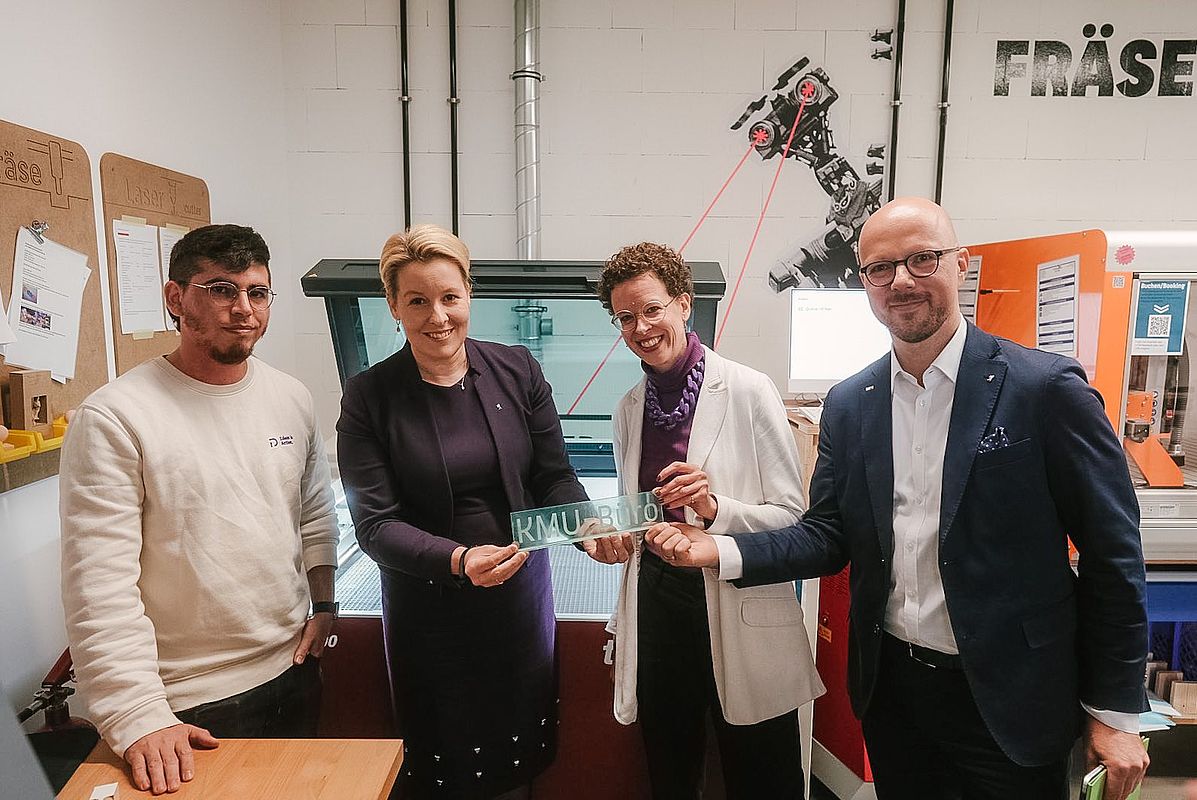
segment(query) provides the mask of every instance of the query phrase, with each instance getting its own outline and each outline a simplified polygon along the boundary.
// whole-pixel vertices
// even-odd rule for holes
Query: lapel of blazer
[[[729,400],[729,395],[723,374],[721,357],[707,349],[704,375],[692,423],[687,452],[687,462],[703,469],[722,427],[726,416]]]
[[[522,510],[525,506],[522,481],[511,459],[503,457],[504,443],[524,434],[518,415],[521,410],[511,400],[509,391],[504,391],[487,361],[473,341],[467,338],[466,343],[467,355],[477,391],[498,455],[500,476],[511,510]]]
[[[881,552],[888,561],[893,559],[893,500],[894,482],[892,428],[892,405],[890,367],[892,355],[888,355],[871,365],[871,375],[859,389],[859,402],[861,426],[860,433],[868,490]]]
[[[398,380],[394,391],[400,397],[398,423],[406,432],[405,440],[409,447],[428,450],[427,457],[421,461],[438,465],[433,471],[422,474],[418,481],[413,481],[412,491],[431,495],[426,507],[439,509],[442,529],[451,536],[453,515],[453,495],[441,444],[439,431],[429,401],[427,392],[423,390],[422,379],[408,343],[400,352],[397,364]],[[392,458],[403,459],[404,453],[391,453]]]
[[[998,341],[992,336],[969,324],[954,393],[953,405],[944,458],[939,539],[941,550],[954,522],[979,444],[989,425],[1006,373],[1007,363],[1001,359]]]

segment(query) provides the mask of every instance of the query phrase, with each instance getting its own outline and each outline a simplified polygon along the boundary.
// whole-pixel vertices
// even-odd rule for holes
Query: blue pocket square
[[[982,438],[978,446],[977,453],[986,453],[1001,449],[1009,446],[1010,442],[1003,426],[995,426],[991,432]]]

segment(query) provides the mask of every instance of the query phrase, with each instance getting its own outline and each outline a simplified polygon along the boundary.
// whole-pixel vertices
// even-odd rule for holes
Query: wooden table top
[[[280,739],[222,739],[218,749],[195,751],[196,776],[176,793],[159,797],[175,800],[211,800],[215,798],[236,798],[240,800],[274,800],[278,798],[304,798],[308,800],[386,800],[402,763],[403,746],[401,740],[331,739],[292,740]],[[88,800],[95,786],[114,782],[118,784],[120,800],[152,797],[150,792],[141,792],[133,786],[128,766],[102,740],[78,769],[58,796],[59,800]]]

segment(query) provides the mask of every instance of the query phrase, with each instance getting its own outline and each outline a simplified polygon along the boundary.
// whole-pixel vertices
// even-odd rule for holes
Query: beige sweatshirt
[[[251,357],[246,378],[231,386],[213,386],[188,378],[161,357],[141,365],[92,394],[77,411],[63,447],[60,475],[63,599],[69,643],[77,677],[89,700],[90,716],[118,755],[143,735],[179,722],[172,712],[232,696],[275,678],[288,668],[310,606],[306,569],[336,563],[337,534],[329,471],[308,391],[296,380]]]

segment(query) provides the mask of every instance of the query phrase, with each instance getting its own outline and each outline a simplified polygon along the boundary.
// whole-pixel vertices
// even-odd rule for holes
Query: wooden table
[[[403,746],[401,740],[331,739],[297,740],[273,739],[222,739],[219,749],[195,751],[196,776],[175,794],[159,796],[176,800],[214,800],[221,797],[241,800],[275,800],[279,798],[303,798],[307,800],[386,800],[402,763]],[[102,741],[81,765],[58,796],[59,800],[88,800],[95,785],[118,783],[120,800],[152,797],[150,792],[141,792],[133,786],[127,765]]]

